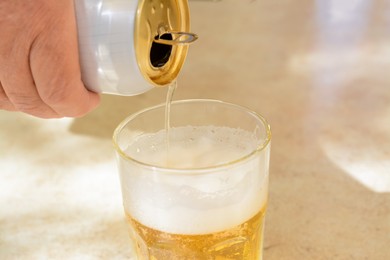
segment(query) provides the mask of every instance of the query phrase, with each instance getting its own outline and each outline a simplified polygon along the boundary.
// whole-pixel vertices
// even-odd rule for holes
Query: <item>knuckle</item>
[[[40,95],[43,101],[51,107],[58,113],[62,116],[71,117],[80,117],[86,115],[90,110],[89,103],[84,93],[80,93],[75,89],[73,84],[68,83],[52,84],[51,87],[44,90]]]
[[[9,106],[11,105],[10,101],[6,98],[0,96],[0,108],[10,107]]]
[[[17,108],[19,111],[24,112],[38,111],[42,109],[42,102],[39,98],[35,97],[25,96],[27,95],[22,95],[18,94],[20,95],[13,95],[12,94],[13,98],[11,101],[15,108]]]
[[[0,95],[0,104],[9,103],[9,101],[7,97],[5,96]]]
[[[8,104],[9,101],[8,97],[4,94],[5,93],[0,90],[0,105],[2,103],[6,103],[7,102]]]
[[[48,104],[61,104],[66,103],[69,97],[69,89],[66,85],[62,84],[56,84],[56,87],[51,87],[44,90],[40,95],[43,101]]]
[[[13,98],[11,102],[9,103],[12,110],[15,110],[41,118],[57,118],[61,116],[59,115],[53,111],[38,97],[29,97],[24,95],[20,95],[16,98]]]
[[[0,96],[0,109],[9,110],[14,111],[15,109],[15,108],[10,101],[6,98],[4,98]]]

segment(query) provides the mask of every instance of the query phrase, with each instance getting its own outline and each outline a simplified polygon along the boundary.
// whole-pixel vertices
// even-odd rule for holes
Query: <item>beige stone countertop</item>
[[[173,99],[201,98],[219,99],[244,105],[264,115],[270,122],[273,133],[270,176],[270,194],[265,233],[265,260],[347,259],[390,260],[390,1],[384,0],[331,1],[327,0],[296,1],[288,0],[232,0],[210,1],[190,0],[192,28],[201,38],[191,46],[186,63],[178,80],[178,89]],[[83,118],[44,120],[17,113],[0,111],[0,259],[131,259],[127,229],[122,208],[119,181],[111,136],[116,125],[129,114],[147,106],[164,102],[167,89],[155,89],[135,97],[103,96],[101,106]]]

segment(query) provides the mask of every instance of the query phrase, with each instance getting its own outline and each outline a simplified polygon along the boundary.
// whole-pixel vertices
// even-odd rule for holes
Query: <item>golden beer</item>
[[[130,226],[130,233],[137,249],[140,259],[177,260],[193,259],[196,260],[249,260],[262,259],[262,236],[264,224],[265,206],[262,210],[249,220],[239,225],[226,230],[214,233],[197,235],[173,234],[153,229],[143,225],[127,214],[127,218]]]

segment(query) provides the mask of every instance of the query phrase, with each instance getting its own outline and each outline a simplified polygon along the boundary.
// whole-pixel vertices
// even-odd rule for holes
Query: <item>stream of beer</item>
[[[167,93],[165,108],[165,129],[166,135],[165,139],[166,147],[166,165],[168,168],[170,164],[169,161],[170,141],[171,113],[171,105],[173,96],[175,91],[177,87],[177,81],[175,80],[169,85]]]

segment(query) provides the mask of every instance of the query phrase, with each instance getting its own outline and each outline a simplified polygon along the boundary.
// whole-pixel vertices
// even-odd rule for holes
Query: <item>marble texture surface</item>
[[[358,0],[348,1],[308,0],[299,1],[285,0],[248,0],[190,1],[192,28],[201,37],[191,48],[185,65],[178,81],[178,89],[174,99],[195,98],[215,98],[244,105],[262,114],[269,120],[273,133],[271,160],[270,197],[266,223],[264,260],[330,259],[335,260],[359,259],[380,260],[389,259],[390,249],[390,0]],[[70,119],[42,120],[18,113],[0,111],[0,259],[132,259],[122,207],[119,183],[111,137],[114,127],[127,115],[139,109],[165,101],[166,89],[155,89],[144,94],[133,97],[103,96],[101,106],[84,118]]]

